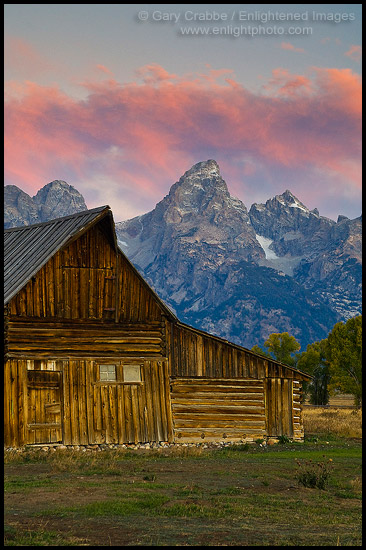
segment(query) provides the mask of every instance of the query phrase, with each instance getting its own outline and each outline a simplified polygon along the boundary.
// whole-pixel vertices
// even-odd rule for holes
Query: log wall
[[[174,436],[177,442],[192,441],[222,441],[226,439],[230,441],[241,440],[253,441],[266,435],[266,426],[264,385],[263,380],[182,378],[172,379],[171,388]]]
[[[30,357],[45,358],[76,357],[83,358],[100,356],[105,357],[114,357],[125,356],[132,357],[159,358],[165,356],[166,342],[165,323],[157,321],[141,323],[123,323],[88,321],[61,321],[57,319],[40,319],[34,320],[24,317],[12,317],[9,322],[7,351],[9,356],[23,358]]]
[[[303,410],[302,399],[302,381],[293,380],[293,405],[292,409],[293,423],[293,436],[294,440],[302,441],[304,438]]]

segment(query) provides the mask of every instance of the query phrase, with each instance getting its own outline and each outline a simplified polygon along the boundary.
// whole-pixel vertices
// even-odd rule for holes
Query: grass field
[[[258,444],[209,449],[198,447],[173,447],[156,450],[109,450],[98,452],[59,450],[54,452],[30,451],[5,453],[5,545],[10,546],[178,546],[361,546],[361,440],[356,436],[340,436],[339,431],[344,432],[346,423],[361,426],[360,414],[346,415],[347,410],[337,410],[338,428],[334,417],[317,418],[317,434],[311,430],[304,444],[288,443],[263,447]],[[298,483],[300,469],[319,469],[318,463],[332,466],[325,490],[306,487]],[[312,409],[307,409],[304,414],[309,426],[314,426],[314,418],[309,418]]]

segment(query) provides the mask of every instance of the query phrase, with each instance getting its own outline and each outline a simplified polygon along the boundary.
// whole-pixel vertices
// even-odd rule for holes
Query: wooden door
[[[27,409],[26,444],[42,444],[62,442],[61,402],[62,392],[62,373],[58,371],[34,370],[27,370]]]
[[[270,378],[266,379],[266,414],[267,432],[268,436],[278,437],[282,435],[292,438],[294,434],[293,425],[293,398],[292,394],[293,388],[292,379]]]

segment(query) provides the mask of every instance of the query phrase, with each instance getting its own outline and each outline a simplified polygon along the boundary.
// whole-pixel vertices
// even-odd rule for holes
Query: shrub
[[[325,460],[322,462],[312,462],[311,459],[304,462],[300,462],[299,460],[295,459],[299,468],[296,475],[299,484],[301,484],[305,487],[312,488],[316,488],[324,490],[327,486],[330,474],[333,467],[332,463],[332,459]]]
[[[282,444],[291,443],[291,441],[289,437],[285,435],[280,435],[278,438],[278,443]]]

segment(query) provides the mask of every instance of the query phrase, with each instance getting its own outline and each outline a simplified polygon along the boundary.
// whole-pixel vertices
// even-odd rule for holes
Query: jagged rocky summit
[[[79,212],[87,209],[83,196],[72,186],[61,180],[54,180],[39,190],[35,196],[31,197],[16,186],[12,185],[5,186],[4,191],[4,227],[8,228],[25,225],[29,225],[41,222]]]
[[[184,321],[246,346],[261,345],[271,332],[288,331],[297,338],[305,349],[307,344],[326,337],[336,321],[361,313],[361,269],[359,221],[341,217],[337,223],[320,215],[316,209],[311,211],[288,190],[263,204],[254,204],[248,211],[242,201],[231,196],[215,160],[209,160],[195,165],[180,178],[153,211],[124,222],[117,223],[116,228],[120,246],[160,295],[177,314]],[[340,239],[347,253],[336,259]],[[347,230],[353,245],[347,245]],[[352,280],[347,276],[352,270]]]
[[[336,322],[361,313],[361,238],[362,218],[351,219],[341,215],[336,222],[320,215],[317,209],[310,210],[288,190],[262,204],[253,204],[248,211],[243,202],[231,196],[216,161],[210,160],[196,164],[181,177],[151,212],[115,224],[119,245],[145,278],[182,321],[247,347],[262,345],[270,333],[287,331],[300,341],[302,351],[310,343],[326,337]],[[5,187],[5,226],[25,225],[81,211],[87,208],[83,198],[77,190],[63,181],[56,180],[43,187],[33,199],[15,186]]]

